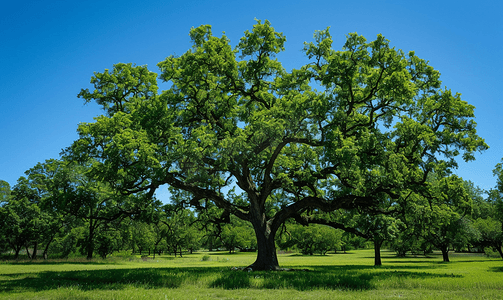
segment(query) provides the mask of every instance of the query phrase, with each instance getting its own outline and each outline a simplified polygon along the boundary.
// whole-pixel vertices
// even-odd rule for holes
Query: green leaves
[[[9,183],[3,180],[0,180],[0,205],[1,207],[2,203],[7,202],[10,196],[10,194],[11,192]]]
[[[148,71],[146,66],[133,66],[130,62],[129,64],[119,63],[114,66],[111,72],[107,69],[102,73],[97,73],[91,78],[91,82],[94,86],[95,90],[91,93],[88,89],[82,89],[77,97],[83,98],[87,104],[94,99],[107,113],[110,116],[119,111],[126,112],[131,111],[127,104],[132,100],[140,98],[146,98],[154,96],[157,92],[157,82],[156,80],[157,74]]]
[[[226,36],[216,37],[208,24],[190,30],[192,48],[180,56],[169,56],[157,65],[161,72],[159,78],[168,83],[168,88],[158,95],[155,74],[142,67],[122,63],[93,77],[94,91],[83,90],[79,95],[88,102],[94,100],[106,110],[106,115],[97,118],[95,123],[79,125],[80,139],[66,152],[83,161],[93,159],[92,174],[123,193],[153,193],[158,186],[166,184],[187,194],[188,202],[197,206],[202,201],[212,201],[216,207],[253,223],[255,229],[267,239],[288,219],[318,209],[326,212],[346,208],[365,209],[375,211],[386,207],[387,200],[427,189],[426,179],[430,173],[447,174],[456,166],[457,155],[472,161],[474,152],[487,149],[487,145],[476,133],[472,106],[463,101],[459,95],[440,87],[439,72],[411,52],[407,55],[395,48],[380,34],[372,42],[355,33],[349,34],[342,50],[333,49],[329,28],[314,33],[314,42],[303,44],[308,63],[294,70],[286,71],[276,57],[284,48],[286,37],[274,29],[268,21],[258,21],[251,30],[247,30],[234,49]],[[447,190],[460,191],[449,181],[444,181]],[[463,200],[451,204],[465,207]],[[444,199],[455,194],[441,194]]]
[[[262,24],[260,20],[256,20],[257,24],[253,26],[252,32],[248,31],[245,31],[244,35],[241,39],[238,48],[241,50],[242,56],[252,56],[256,55],[258,59],[262,56],[270,56],[279,53],[280,51],[284,51],[284,44],[286,40],[282,33],[275,32],[275,31],[270,22],[267,20]]]

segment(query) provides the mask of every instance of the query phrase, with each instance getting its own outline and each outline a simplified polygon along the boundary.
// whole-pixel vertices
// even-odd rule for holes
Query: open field
[[[442,263],[440,255],[397,258],[393,252],[383,252],[383,267],[373,267],[373,250],[360,250],[345,254],[332,254],[325,256],[303,256],[295,254],[279,254],[281,267],[293,268],[297,271],[267,272],[249,272],[236,269],[254,262],[255,253],[244,253],[230,254],[222,252],[198,253],[178,258],[163,256],[145,261],[139,258],[117,258],[89,261],[82,260],[0,262],[0,299],[276,299],[384,299],[389,298],[412,299],[503,299],[503,259],[490,259],[478,254],[451,254],[451,263]]]

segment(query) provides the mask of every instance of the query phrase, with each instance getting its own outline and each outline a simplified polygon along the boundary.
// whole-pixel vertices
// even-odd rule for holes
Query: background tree
[[[9,183],[3,180],[0,180],[0,206],[3,206],[8,200],[10,196],[11,190]]]
[[[60,258],[68,258],[71,254],[78,253],[78,244],[80,239],[81,241],[84,234],[85,228],[81,222],[76,221],[76,222],[66,225],[62,228],[59,234],[57,234],[53,243],[51,243],[49,251],[53,257]]]
[[[168,249],[166,239],[169,229],[167,225],[158,219],[157,221],[152,224],[152,228],[154,233],[154,259],[156,254],[160,255],[162,251]]]
[[[503,243],[503,166],[500,162],[496,166],[493,172],[497,179],[497,184],[495,188],[488,191],[488,196],[486,201],[479,203],[477,211],[478,212],[477,217],[475,220],[475,226],[481,234],[477,244],[483,248],[488,247],[498,252],[503,260],[503,249],[502,251]]]
[[[288,225],[290,233],[286,241],[283,241],[282,246],[290,247],[294,246],[303,254],[312,255],[316,253],[324,255],[331,250],[335,252],[337,249],[341,249],[342,243],[342,230],[334,229],[327,226],[315,224],[305,226],[294,224]]]
[[[123,194],[146,193],[152,195],[160,185],[167,184],[192,195],[184,202],[200,210],[209,209],[208,202],[220,209],[222,217],[231,214],[252,224],[258,245],[257,259],[250,267],[256,270],[279,269],[275,244],[276,233],[285,221],[311,211],[331,211],[357,208],[375,210],[379,208],[379,199],[398,199],[404,187],[415,190],[423,185],[429,173],[437,168],[448,169],[456,166],[455,158],[462,152],[464,160],[473,160],[473,152],[488,148],[483,140],[476,135],[473,107],[460,99],[460,95],[440,87],[439,73],[412,52],[406,54],[390,46],[389,41],[380,35],[371,43],[356,34],[349,34],[341,52],[333,49],[329,29],[315,32],[315,43],[305,43],[304,50],[309,61],[306,65],[288,72],[275,57],[284,47],[286,38],[268,23],[258,21],[251,31],[246,31],[234,50],[226,36],[215,37],[208,25],[193,28],[189,33],[194,47],[180,56],[170,56],[160,63],[161,79],[169,83],[169,88],[158,95],[156,75],[145,68],[122,63],[92,77],[93,91],[84,90],[79,94],[86,102],[95,101],[103,107],[105,114],[92,123],[79,124],[79,138],[66,153],[79,160],[94,159],[92,174]],[[227,191],[237,186],[238,198]],[[275,193],[283,196],[278,203]]]
[[[435,173],[430,180],[430,187],[423,196],[419,196],[418,200],[415,204],[416,221],[423,225],[422,231],[424,238],[442,252],[444,262],[449,262],[448,252],[454,248],[456,244],[467,244],[473,232],[470,220],[468,218],[472,208],[473,202],[464,188],[464,183],[462,179],[456,176],[442,177]]]
[[[34,242],[33,249],[34,259],[36,256],[39,243],[44,246],[43,251],[44,260],[47,257],[50,246],[63,227],[67,227],[76,220],[72,217],[59,211],[53,204],[53,198],[58,194],[54,187],[58,185],[59,175],[65,167],[66,163],[62,161],[53,159],[49,159],[42,163],[37,163],[36,165],[25,172],[26,177],[21,177],[15,187],[14,191],[17,197],[26,197],[31,202],[37,205],[41,210],[40,215],[37,221],[37,238]]]
[[[121,242],[122,237],[119,230],[120,228],[120,224],[113,224],[107,223],[106,226],[102,226],[96,234],[95,243],[96,250],[100,257],[104,259],[109,255],[118,250]]]
[[[243,220],[238,219],[231,215],[231,222],[222,226],[221,233],[220,231],[219,236],[222,246],[224,246],[231,254],[236,248],[242,251],[256,250],[256,241],[253,229],[250,224],[246,224]]]
[[[37,239],[37,222],[40,215],[40,210],[38,206],[32,203],[26,198],[15,199],[15,196],[10,198],[8,202],[4,206],[0,207],[0,220],[2,224],[3,241],[14,251],[14,259],[18,259],[20,251],[24,248],[28,249],[28,246],[32,245],[33,241]]]
[[[501,222],[490,217],[484,218],[486,219],[480,218],[476,220],[474,225],[478,231],[480,235],[477,242],[478,245],[482,246],[482,248],[489,247],[493,249],[498,252],[501,258],[503,259],[503,252],[502,248],[503,244],[503,233],[501,229]]]
[[[139,213],[155,200],[152,195],[144,193],[139,193],[132,195],[120,193],[116,190],[112,189],[108,183],[94,179],[93,174],[92,162],[87,162],[79,165],[71,161],[62,161],[59,169],[54,173],[52,183],[50,187],[50,196],[47,201],[47,205],[62,215],[68,215],[80,220],[84,221],[87,227],[86,234],[86,240],[80,243],[85,246],[87,258],[91,260],[95,247],[95,237],[103,224],[121,220]]]
[[[139,253],[140,255],[145,254],[146,250],[148,255],[154,249],[155,241],[155,234],[151,225],[145,222],[139,221],[134,221],[132,227],[132,236],[133,252]]]
[[[167,228],[165,237],[167,245],[171,252],[178,254],[182,257],[182,250],[187,249],[192,253],[193,250],[197,250],[199,247],[202,234],[197,232],[198,229],[195,226],[196,218],[193,212],[187,209],[177,209],[170,205],[164,205],[165,217],[160,219],[160,220]]]
[[[502,232],[503,230],[503,162],[496,165],[495,171],[493,171],[495,176],[497,177],[497,184],[496,189],[493,189],[490,193],[491,198],[490,200],[492,205],[494,209],[494,218],[501,222],[502,226]]]
[[[340,229],[364,239],[370,241],[374,244],[374,264],[377,266],[382,264],[380,251],[383,244],[386,240],[390,240],[396,238],[399,228],[402,224],[401,220],[395,217],[398,213],[400,208],[397,208],[397,200],[387,199],[379,200],[380,206],[377,210],[371,211],[364,209],[339,210],[334,212],[317,214],[311,213],[310,217],[304,216],[299,222],[323,224],[338,229]]]
[[[59,230],[65,223],[65,218],[47,206],[47,200],[50,196],[49,188],[51,181],[52,168],[59,163],[54,160],[49,160],[44,164],[39,163],[25,172],[26,177],[20,177],[17,183],[13,188],[8,200],[9,202],[4,206],[5,220],[11,227],[5,230],[10,232],[10,244],[14,251],[16,258],[23,243],[29,259],[37,259],[38,246],[42,246],[44,258],[47,258],[48,250],[51,243],[54,239]],[[32,251],[30,254],[30,247]]]
[[[9,183],[5,181],[1,180],[0,181],[0,221],[1,223],[3,219],[2,219],[5,215],[3,211],[3,207],[9,200],[11,191]],[[3,253],[8,247],[6,238],[4,230],[4,226],[0,227],[0,253]]]

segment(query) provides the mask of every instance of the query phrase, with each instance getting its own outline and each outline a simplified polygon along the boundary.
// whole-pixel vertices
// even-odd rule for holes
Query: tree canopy
[[[79,95],[87,102],[95,101],[104,108],[105,114],[96,118],[95,122],[80,124],[78,130],[80,137],[65,153],[80,162],[92,160],[92,175],[124,194],[144,193],[151,196],[160,185],[168,184],[172,189],[185,192],[181,204],[190,205],[201,211],[209,207],[219,207],[219,220],[228,220],[230,213],[252,224],[257,239],[258,255],[251,268],[258,269],[279,269],[274,241],[277,230],[288,218],[309,223],[311,214],[356,208],[378,214],[383,202],[413,201],[405,196],[408,191],[424,191],[429,173],[446,174],[456,166],[456,159],[460,154],[465,161],[474,160],[474,153],[488,147],[476,133],[473,106],[462,100],[460,95],[441,87],[440,73],[413,52],[406,53],[395,48],[380,34],[371,42],[352,32],[341,50],[333,50],[329,29],[314,32],[314,42],[305,43],[303,49],[309,62],[297,69],[286,71],[275,56],[284,50],[285,36],[275,30],[268,21],[257,21],[252,30],[247,30],[235,48],[225,35],[214,36],[209,25],[190,29],[192,48],[180,56],[171,55],[157,65],[161,72],[159,78],[170,84],[168,89],[158,93],[156,74],[141,66],[121,63],[92,77],[93,91],[84,88]]]

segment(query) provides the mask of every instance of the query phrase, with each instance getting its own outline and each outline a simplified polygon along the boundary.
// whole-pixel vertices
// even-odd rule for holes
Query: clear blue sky
[[[287,69],[299,67],[305,62],[301,52],[304,41],[311,41],[313,32],[330,26],[335,48],[341,49],[347,33],[356,32],[371,40],[381,33],[396,47],[406,52],[413,50],[441,72],[444,86],[462,94],[463,99],[476,107],[476,118],[479,133],[491,147],[469,164],[461,163],[456,173],[485,189],[496,186],[492,171],[503,156],[503,117],[502,85],[503,55],[503,1],[492,0],[466,1],[315,1],[194,1],[190,0],[170,1],[18,1],[0,2],[0,178],[14,185],[24,171],[48,158],[58,158],[61,150],[77,139],[76,129],[79,122],[90,122],[101,112],[95,104],[83,105],[83,100],[76,97],[81,88],[91,88],[89,81],[94,72],[100,72],[118,62],[148,65],[150,70],[158,72],[156,64],[171,54],[181,54],[190,48],[189,29],[204,24],[212,24],[214,34],[219,35],[223,30],[235,45],[244,31],[252,28],[255,18],[270,21],[277,31],[283,32],[287,38],[286,51],[278,57]]]

